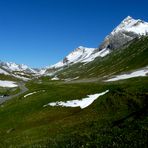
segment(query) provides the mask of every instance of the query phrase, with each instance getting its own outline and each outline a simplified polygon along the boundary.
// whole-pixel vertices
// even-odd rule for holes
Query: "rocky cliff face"
[[[121,32],[117,32],[119,33],[112,34],[106,37],[103,43],[100,45],[99,50],[99,51],[105,48],[108,48],[112,50],[115,49],[119,48],[128,42],[136,38],[137,36],[138,38],[138,35],[132,32],[129,32],[123,31]]]

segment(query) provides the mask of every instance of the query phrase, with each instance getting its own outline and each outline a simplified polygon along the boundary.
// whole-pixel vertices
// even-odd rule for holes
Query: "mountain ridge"
[[[127,16],[110,34],[106,36],[104,40],[98,47],[99,48],[91,48],[80,46],[79,47],[75,49],[60,61],[57,63],[47,67],[40,69],[35,69],[31,68],[26,65],[22,64],[17,64],[10,62],[1,62],[0,60],[0,68],[3,68],[3,74],[6,69],[6,72],[24,72],[24,74],[32,74],[35,76],[50,75],[61,69],[61,70],[65,67],[78,63],[82,63],[84,65],[95,60],[98,57],[102,58],[111,53],[112,51],[117,49],[136,38],[138,38],[144,35],[144,36],[148,35],[148,23],[143,21],[139,19],[134,19],[130,16]]]
[[[59,71],[60,67],[62,70],[63,68],[77,63],[81,63],[86,64],[93,61],[94,60],[98,57],[103,57],[111,53],[112,51],[117,49],[123,46],[129,42],[144,35],[145,36],[147,36],[148,34],[148,23],[143,21],[139,19],[134,19],[130,16],[128,16],[116,27],[115,28],[111,33],[105,37],[104,41],[100,44],[98,48],[92,48],[91,53],[84,59],[84,57],[80,53],[75,60],[73,60],[69,59],[69,56],[77,52],[77,49],[80,49],[83,54],[83,52],[84,49],[91,49],[91,48],[84,47],[80,46],[81,48],[78,47],[69,54],[64,59],[57,63],[48,67],[47,71],[45,71],[45,73],[51,69],[58,69]]]

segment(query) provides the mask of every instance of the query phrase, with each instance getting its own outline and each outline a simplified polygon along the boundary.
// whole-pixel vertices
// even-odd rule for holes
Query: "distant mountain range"
[[[18,64],[11,62],[4,62],[0,61],[0,74],[2,74],[12,76],[19,79],[26,80],[24,81],[28,80],[33,76],[38,75],[39,72],[36,70],[31,68],[26,65],[22,64]]]
[[[11,62],[0,62],[0,66],[4,69],[10,72],[18,71],[22,72],[25,71],[27,73],[36,73],[36,71],[35,70],[31,68],[26,65],[22,64],[18,64]]]

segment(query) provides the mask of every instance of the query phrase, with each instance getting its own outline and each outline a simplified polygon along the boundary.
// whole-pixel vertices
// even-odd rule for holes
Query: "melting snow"
[[[6,81],[0,80],[0,87],[7,87],[11,88],[19,86],[14,82],[12,81]]]
[[[23,76],[16,75],[12,74],[12,76],[14,76],[16,78],[20,79],[24,81],[29,81],[30,79]]]
[[[37,93],[38,92],[34,92],[30,93],[24,96],[24,98],[25,98],[32,95]]]
[[[147,76],[148,73],[148,69],[141,69],[143,70],[138,70],[128,74],[118,75],[116,77],[106,80],[106,82],[115,81],[127,79],[135,77],[146,76]]]
[[[9,73],[0,68],[0,74],[10,75],[9,74]]]
[[[67,82],[75,80],[79,78],[79,75],[78,77],[65,79],[63,79]]]
[[[48,104],[43,106],[43,107],[50,106],[55,106],[70,107],[80,107],[82,109],[87,107],[93,103],[97,98],[104,95],[109,92],[109,90],[105,90],[107,91],[98,94],[88,95],[88,97],[84,98],[81,100],[73,100],[64,102],[62,101],[56,102],[52,102]]]
[[[100,57],[104,57],[110,53],[110,50],[105,48],[100,51],[95,53],[94,53],[89,57],[83,60],[82,62],[90,62],[94,60],[95,58]]]
[[[41,92],[45,92],[45,90],[40,90],[42,91],[35,91],[31,93],[26,94],[24,97],[25,98],[34,94]]]
[[[51,79],[51,80],[58,81],[56,80],[61,80],[56,76]]]

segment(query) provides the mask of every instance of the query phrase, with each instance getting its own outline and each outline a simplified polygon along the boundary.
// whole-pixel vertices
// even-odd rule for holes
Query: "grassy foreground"
[[[81,147],[88,147],[92,148],[99,147],[147,147],[148,137],[148,80],[146,76],[145,78],[137,78],[111,83],[105,83],[101,82],[97,83],[65,84],[57,82],[46,81],[43,79],[41,84],[33,82],[28,82],[27,86],[30,92],[45,90],[45,92],[40,92],[26,98],[22,96],[15,98],[0,106],[0,147],[4,148],[13,147],[11,148],[20,147],[28,148],[31,147],[62,147],[74,147],[72,148]],[[96,100],[93,104],[83,110],[79,108],[51,107],[42,107],[47,103],[60,100],[63,101],[67,100],[80,99],[89,94],[99,93],[104,91],[108,89],[111,91],[105,95]]]

